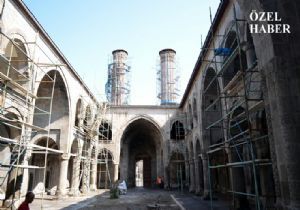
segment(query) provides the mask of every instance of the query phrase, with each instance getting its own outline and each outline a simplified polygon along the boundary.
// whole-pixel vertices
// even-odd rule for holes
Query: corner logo
[[[253,33],[291,33],[289,24],[285,24],[281,22],[283,20],[279,17],[278,12],[256,12],[256,10],[252,10],[252,11],[249,15],[250,20],[254,23],[249,23],[250,32]]]

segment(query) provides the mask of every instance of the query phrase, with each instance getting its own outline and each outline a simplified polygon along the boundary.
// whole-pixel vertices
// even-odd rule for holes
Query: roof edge
[[[219,24],[219,23],[227,5],[228,5],[229,1],[230,0],[221,0],[221,1],[218,8],[212,23],[210,27],[204,43],[201,51],[199,56],[197,60],[194,68],[190,78],[187,86],[186,87],[184,94],[178,107],[182,109],[188,97],[190,91],[195,81],[194,77],[195,78],[199,72],[202,64],[202,59],[204,56],[206,54],[208,46],[212,37],[212,32],[215,32],[216,29]]]
[[[94,95],[91,91],[87,86],[79,75],[74,68],[63,54],[58,47],[50,37],[49,35],[39,22],[35,16],[33,14],[22,0],[15,0],[11,2],[19,7],[23,13],[27,16],[29,20],[36,29],[41,32],[40,34],[49,45],[51,49],[55,52],[62,61],[62,62],[66,64],[69,69],[70,69],[74,76],[78,79],[80,83],[88,93],[94,101],[95,102],[97,103],[98,101]]]

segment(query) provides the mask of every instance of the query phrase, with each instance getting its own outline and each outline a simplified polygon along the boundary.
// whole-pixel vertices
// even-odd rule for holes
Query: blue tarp
[[[230,48],[216,48],[214,51],[215,55],[218,56],[228,56],[232,53],[232,49]]]

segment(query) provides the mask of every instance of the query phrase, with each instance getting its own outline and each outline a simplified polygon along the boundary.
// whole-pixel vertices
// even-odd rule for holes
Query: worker
[[[161,184],[161,177],[159,175],[156,180],[156,184],[159,188]]]
[[[25,197],[25,202],[24,200],[20,206],[19,206],[18,210],[30,210],[29,205],[31,203],[32,203],[35,197],[35,194],[34,193],[30,191],[29,193],[28,191]]]

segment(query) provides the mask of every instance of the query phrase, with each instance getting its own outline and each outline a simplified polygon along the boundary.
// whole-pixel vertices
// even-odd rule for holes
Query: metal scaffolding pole
[[[218,79],[226,79],[230,67],[238,58],[239,71],[236,72],[222,90],[217,89],[217,96],[208,106],[203,108],[205,113],[213,112],[213,108],[216,104],[220,104],[220,109],[216,111],[222,112],[220,117],[209,122],[206,128],[210,133],[211,137],[213,128],[222,129],[225,138],[220,142],[212,142],[207,151],[208,159],[208,176],[210,191],[210,199],[211,209],[213,209],[214,203],[213,198],[214,184],[213,173],[217,173],[216,170],[224,169],[230,171],[231,183],[231,189],[227,189],[228,193],[232,194],[233,198],[233,205],[236,205],[236,196],[243,196],[247,199],[253,198],[257,210],[262,208],[261,200],[262,196],[259,191],[259,167],[266,167],[271,165],[270,158],[258,158],[254,146],[256,142],[267,139],[268,135],[257,135],[258,130],[254,129],[251,123],[251,116],[260,110],[264,110],[263,99],[259,93],[262,91],[253,88],[253,84],[260,82],[252,79],[258,74],[256,61],[251,67],[245,66],[242,59],[242,50],[240,34],[239,30],[240,24],[244,22],[236,17],[235,7],[234,9],[234,20],[225,34],[217,37],[212,28],[210,32],[212,37],[209,44],[213,48],[205,49],[206,53],[210,50],[214,50],[214,54],[211,59],[206,60],[208,68],[213,65],[215,69],[216,73],[204,88],[203,95],[205,96],[214,84],[218,83]],[[234,171],[239,168],[242,170],[249,170],[250,167],[254,190],[254,193],[242,192],[235,188],[234,180],[238,179]],[[216,59],[219,56],[216,52],[222,48],[215,47],[215,39],[223,39],[220,46],[223,46],[223,42],[227,39],[231,30],[235,31],[236,35],[231,44],[228,48],[231,52],[222,58]],[[223,150],[229,156],[228,161],[220,164],[217,160],[218,156]],[[244,107],[242,111],[239,111],[240,107]],[[233,160],[235,155],[238,160]],[[232,135],[232,130],[236,131]],[[231,102],[235,99],[235,103]],[[213,23],[211,18],[211,25]]]

